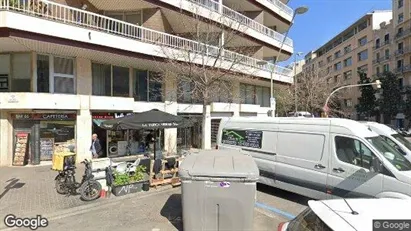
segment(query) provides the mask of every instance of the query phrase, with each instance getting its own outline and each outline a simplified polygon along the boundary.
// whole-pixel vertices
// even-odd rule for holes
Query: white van
[[[411,142],[392,128],[386,125],[380,123],[368,121],[359,121],[359,122],[364,124],[365,125],[371,130],[375,132],[384,138],[390,145],[394,147],[404,155],[410,162],[411,160]]]
[[[221,119],[218,135],[218,149],[238,149],[253,156],[260,170],[260,183],[272,186],[316,199],[326,199],[340,197],[374,197],[411,198],[411,163],[400,153],[376,133],[371,131],[364,125],[352,120],[336,118],[317,118],[267,117],[263,118],[253,117],[233,117]]]

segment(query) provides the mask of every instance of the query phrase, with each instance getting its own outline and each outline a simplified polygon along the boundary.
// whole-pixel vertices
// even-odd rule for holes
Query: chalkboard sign
[[[230,145],[246,147],[251,148],[257,148],[261,149],[262,147],[262,131],[250,130],[241,130],[225,129],[223,130],[222,139],[222,143]]]
[[[40,141],[40,159],[43,160],[51,160],[54,152],[54,138],[41,138]]]

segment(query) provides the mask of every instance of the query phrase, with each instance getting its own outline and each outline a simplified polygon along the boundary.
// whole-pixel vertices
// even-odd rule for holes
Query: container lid
[[[258,167],[252,157],[236,150],[203,150],[197,153],[189,155],[183,160],[179,168],[179,176],[183,178],[203,177],[216,178],[235,178],[258,179],[259,173]]]

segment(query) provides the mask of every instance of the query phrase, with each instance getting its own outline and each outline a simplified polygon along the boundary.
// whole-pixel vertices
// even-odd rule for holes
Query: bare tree
[[[166,46],[162,46],[160,52],[165,58],[165,63],[158,67],[162,70],[163,76],[157,80],[165,85],[172,86],[162,92],[167,101],[174,102],[178,100],[188,103],[195,103],[202,104],[203,108],[202,138],[205,137],[206,126],[207,106],[216,101],[233,102],[239,102],[239,92],[234,90],[234,86],[240,82],[250,82],[254,81],[252,76],[258,61],[257,59],[250,58],[258,49],[249,45],[245,44],[248,40],[245,40],[242,35],[248,26],[238,22],[243,19],[233,11],[229,13],[230,18],[219,16],[217,11],[213,12],[207,17],[199,16],[205,12],[203,8],[199,7],[193,7],[194,13],[191,18],[185,18],[186,16],[182,16],[179,28],[186,33],[179,35],[188,39],[176,39],[173,41],[174,47]],[[205,148],[205,139],[203,138],[202,148]]]
[[[278,92],[282,95],[277,97],[283,100],[283,106],[285,110],[291,111],[295,111],[295,97],[297,97],[297,106],[299,111],[306,111],[312,113],[321,112],[328,97],[334,89],[341,86],[341,80],[332,78],[324,71],[313,69],[315,70],[306,70],[300,73],[296,78],[297,84],[289,87]],[[341,116],[347,114],[341,108],[341,99],[344,92],[342,91],[332,95],[328,104],[329,110],[329,115],[334,116]]]

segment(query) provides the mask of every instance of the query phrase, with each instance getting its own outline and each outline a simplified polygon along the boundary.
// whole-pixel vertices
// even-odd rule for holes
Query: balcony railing
[[[278,41],[281,43],[284,41],[284,45],[293,46],[293,40],[289,38],[285,38],[285,36],[278,32],[265,26],[246,16],[219,3],[213,0],[187,0],[193,3],[208,9],[215,12],[220,13],[220,6],[222,11],[222,15],[244,25]],[[291,8],[291,14],[293,14],[293,10]]]
[[[291,8],[282,2],[278,0],[267,0],[270,2],[274,5],[281,9],[282,10],[287,14],[291,16],[293,16],[294,12]]]
[[[404,66],[397,68],[393,71],[396,73],[403,73],[410,72],[411,70],[411,65],[404,65]]]
[[[373,60],[373,64],[375,64],[380,63],[385,61],[390,60],[391,56],[392,55],[385,55],[381,57]]]
[[[396,34],[395,39],[397,40],[409,35],[410,35],[411,31],[411,28],[406,28],[408,29],[404,29],[403,31]]]
[[[405,54],[407,54],[411,52],[411,47],[407,47],[405,48],[396,50],[395,53],[396,56],[401,56]]]
[[[285,68],[280,66],[275,66],[270,63],[262,65],[262,60],[257,59],[244,55],[233,52],[228,50],[220,51],[220,48],[184,38],[146,28],[129,23],[105,16],[83,10],[68,6],[44,0],[0,0],[0,10],[7,10],[31,16],[57,21],[63,23],[92,29],[133,39],[144,42],[176,49],[185,50],[195,53],[214,58],[222,58],[228,61],[267,71],[274,71],[274,73],[291,77],[292,75],[292,69]]]
[[[383,47],[391,43],[391,40],[386,40],[388,41],[385,41],[381,43],[377,44],[373,47],[375,50]]]

